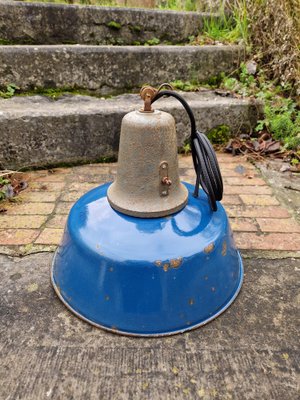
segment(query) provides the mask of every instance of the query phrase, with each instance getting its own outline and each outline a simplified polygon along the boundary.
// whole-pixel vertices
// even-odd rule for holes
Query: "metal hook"
[[[173,91],[174,89],[172,85],[168,83],[162,83],[157,90],[158,93],[161,89],[165,87],[166,88]]]
[[[151,86],[144,86],[141,88],[140,95],[141,97],[144,101],[144,108],[139,111],[146,112],[153,112],[152,108],[151,107],[151,102],[158,92],[164,88],[168,88],[168,89],[173,91],[174,89],[171,84],[167,83],[162,83],[157,89]]]

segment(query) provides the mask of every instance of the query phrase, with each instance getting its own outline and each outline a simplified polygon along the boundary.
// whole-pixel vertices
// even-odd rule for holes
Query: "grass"
[[[197,11],[197,0],[184,0],[186,1],[178,0],[161,0],[157,2],[159,8],[163,9],[167,9],[183,11]]]
[[[245,8],[238,10],[234,10],[233,14],[231,15],[225,13],[223,8],[219,10],[220,18],[211,17],[204,21],[204,31],[202,36],[213,40],[214,41],[225,43],[233,43],[242,42],[246,45],[248,38],[248,31],[247,14]]]

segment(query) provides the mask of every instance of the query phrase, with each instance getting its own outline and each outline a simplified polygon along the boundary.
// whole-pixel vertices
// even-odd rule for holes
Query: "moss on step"
[[[176,80],[169,83],[174,87],[174,88],[179,90],[188,92],[193,91],[199,91],[199,89],[204,88],[213,89],[218,88],[224,78],[224,75],[220,74],[216,76],[212,76],[206,80],[202,81],[195,78],[188,81],[178,80]]]
[[[129,30],[133,31],[134,32],[138,33],[142,31],[142,27],[137,25],[128,25]]]
[[[10,41],[9,40],[0,38],[0,45],[8,45],[15,44]]]
[[[6,99],[15,96],[29,96],[40,95],[48,97],[54,100],[58,99],[64,95],[76,95],[89,96],[108,99],[125,93],[130,94],[139,92],[139,88],[125,87],[119,90],[113,89],[105,94],[101,93],[101,88],[98,90],[92,90],[77,88],[66,87],[58,88],[36,88],[29,90],[22,90],[13,83],[11,83],[5,87],[0,87],[0,98]],[[222,75],[218,76],[214,76],[205,81],[201,81],[194,79],[187,81],[177,80],[169,82],[176,89],[187,92],[198,91],[202,88],[212,89],[217,88],[222,80]],[[141,42],[135,42],[135,45],[139,45]]]
[[[154,37],[154,38],[148,40],[143,44],[145,45],[149,45],[151,46],[160,44],[160,39]]]
[[[110,28],[116,30],[120,30],[122,27],[123,26],[119,23],[115,21],[111,21],[106,25]]]
[[[1,38],[0,39],[0,45],[32,45],[37,43],[33,40],[29,38],[24,39],[20,40],[14,40],[14,41]]]
[[[60,98],[65,95],[75,95],[88,96],[105,99],[109,99],[124,93],[124,90],[116,91],[112,94],[102,94],[98,91],[86,90],[82,89],[70,88],[67,87],[63,88],[37,88],[32,90],[20,91],[15,85],[11,84],[6,89],[4,88],[2,92],[0,89],[0,97],[5,99],[10,98],[14,96],[22,97],[39,95],[48,97],[54,100],[58,100]],[[126,93],[134,93],[134,90],[127,90]]]

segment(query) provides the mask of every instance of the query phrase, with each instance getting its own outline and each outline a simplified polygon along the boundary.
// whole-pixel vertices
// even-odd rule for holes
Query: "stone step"
[[[141,107],[142,102],[139,96],[134,94],[120,96],[110,99],[100,99],[95,97],[66,95],[57,100],[52,100],[42,96],[15,97],[8,100],[0,100],[0,135],[2,143],[0,150],[0,168],[17,168],[27,166],[57,165],[60,163],[98,161],[103,157],[115,156],[117,154],[121,121],[126,113]],[[209,91],[203,91],[192,93],[182,93],[194,111],[198,129],[205,131],[222,124],[228,125],[234,135],[240,131],[249,132],[255,125],[262,113],[262,105],[246,99],[223,97]],[[187,114],[178,101],[170,98],[159,100],[154,107],[171,113],[175,118],[177,126],[178,144],[182,145],[191,133]]]
[[[23,90],[29,90],[37,88],[76,88],[94,90],[104,94],[126,90],[139,87],[146,83],[155,85],[180,79],[184,81],[191,80],[204,81],[216,76],[222,72],[231,73],[237,68],[243,55],[243,48],[239,46],[134,46],[97,46],[75,45],[41,45],[37,46],[27,45],[17,45],[15,46],[0,46],[0,86],[4,87],[10,84],[15,84]]]
[[[0,4],[0,40],[20,44],[61,44],[66,43],[95,44],[111,44],[126,45],[138,42],[142,44],[155,38],[161,41],[168,41],[175,44],[188,42],[190,36],[196,36],[203,28],[205,18],[217,18],[216,14],[143,9],[70,5],[42,3],[28,3],[9,1]]]

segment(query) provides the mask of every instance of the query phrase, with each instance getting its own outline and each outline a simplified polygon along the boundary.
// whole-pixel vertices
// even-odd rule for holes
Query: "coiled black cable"
[[[207,195],[212,209],[213,211],[217,211],[217,203],[215,202],[222,200],[223,192],[223,185],[222,178],[217,159],[212,146],[206,135],[199,131],[197,129],[194,115],[190,107],[184,98],[176,92],[169,90],[160,90],[154,97],[151,103],[153,103],[164,96],[173,97],[180,101],[180,102],[186,110],[190,120],[191,126],[191,136],[190,141],[194,168],[196,173],[196,181],[194,193],[194,197],[198,197],[199,193],[199,186],[200,184]]]

